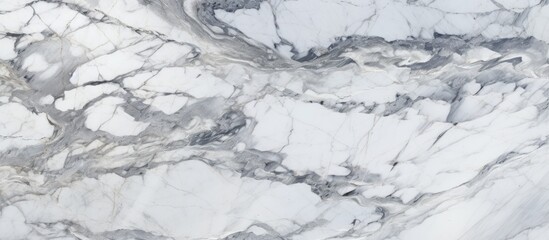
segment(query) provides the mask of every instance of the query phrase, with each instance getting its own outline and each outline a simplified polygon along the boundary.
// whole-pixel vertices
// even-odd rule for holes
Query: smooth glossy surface
[[[233,0],[70,0],[50,1],[0,0],[0,239],[270,239],[475,240],[484,239],[545,240],[549,233],[549,146],[549,63],[549,3],[544,0],[394,0],[292,0],[243,1]]]

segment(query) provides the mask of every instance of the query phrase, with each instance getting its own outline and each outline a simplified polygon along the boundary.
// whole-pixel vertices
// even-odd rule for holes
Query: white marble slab
[[[549,85],[549,2],[542,0],[246,0],[64,0],[54,1],[0,0],[0,239],[227,239],[256,240],[293,239],[303,240],[336,239],[409,240],[546,240],[549,233]]]

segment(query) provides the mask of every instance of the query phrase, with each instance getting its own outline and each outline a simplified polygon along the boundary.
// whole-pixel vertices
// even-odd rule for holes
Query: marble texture
[[[0,0],[0,239],[202,239],[263,240],[287,239],[306,240],[328,239],[417,240],[546,240],[549,232],[549,0],[89,0]]]

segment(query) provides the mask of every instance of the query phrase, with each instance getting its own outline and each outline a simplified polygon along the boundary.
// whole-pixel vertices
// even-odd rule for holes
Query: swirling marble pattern
[[[0,239],[220,239],[263,240],[286,239],[306,240],[329,239],[416,240],[545,240],[549,234],[549,66],[549,0],[77,0],[0,0]]]

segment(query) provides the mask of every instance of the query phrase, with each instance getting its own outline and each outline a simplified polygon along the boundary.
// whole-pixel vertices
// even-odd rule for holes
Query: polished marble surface
[[[0,0],[0,239],[222,239],[263,240],[286,239],[307,240],[330,239],[413,240],[545,240],[549,234],[549,66],[549,0],[121,0]]]

